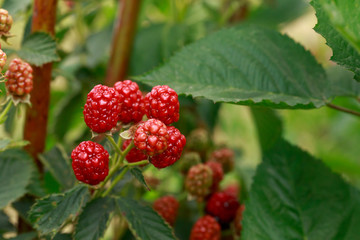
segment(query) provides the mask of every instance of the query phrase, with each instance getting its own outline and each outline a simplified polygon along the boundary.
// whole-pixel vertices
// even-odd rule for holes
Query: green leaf
[[[282,122],[280,118],[274,110],[267,108],[256,107],[252,107],[251,110],[257,129],[260,144],[262,151],[267,150],[271,148],[282,136],[283,129]]]
[[[86,41],[86,49],[88,53],[87,61],[89,66],[93,67],[100,63],[101,61],[105,60],[110,48],[111,40],[112,38],[113,26],[111,23],[110,25],[101,30],[101,31],[91,34]]]
[[[190,31],[187,26],[180,24],[172,24],[168,25],[164,24],[152,24],[152,25],[139,29],[135,37],[133,49],[131,55],[129,66],[129,75],[139,75],[149,71],[161,63],[166,59],[173,55],[174,52],[182,47],[186,44],[192,41],[191,36],[188,36]]]
[[[18,235],[18,236],[11,238],[8,239],[10,240],[32,240],[37,238],[37,233],[35,232],[26,232],[28,233],[23,233]]]
[[[43,197],[46,193],[45,194],[45,190],[42,180],[41,182],[41,177],[37,167],[33,161],[32,164],[32,173],[29,185],[27,186],[27,190],[29,194],[30,194],[37,197]]]
[[[74,90],[74,87],[72,87],[73,92],[66,96],[62,98],[56,106],[56,108],[54,111],[54,119],[53,130],[55,135],[61,140],[65,139],[66,134],[70,132],[73,129],[78,129],[83,123],[83,114],[82,109],[84,104],[84,100],[81,92],[81,88]]]
[[[151,240],[153,239],[170,240],[176,239],[172,230],[169,225],[164,222],[164,221],[151,207],[143,205],[131,199],[121,198],[116,199],[117,205],[123,215],[126,219],[129,225],[129,227],[136,239],[141,240]]]
[[[354,80],[354,74],[344,68],[337,65],[327,68],[326,71],[328,78],[330,87],[329,88],[329,96],[334,97],[340,96],[353,97],[359,97],[360,95],[360,83]]]
[[[314,29],[326,39],[328,45],[332,48],[333,52],[332,60],[352,71],[355,73],[355,79],[360,82],[360,25],[359,27],[360,15],[358,10],[359,6],[358,1],[346,1],[324,0],[312,0],[311,4],[315,9],[318,22]]]
[[[336,240],[352,240],[359,239],[360,219],[360,192],[348,184],[338,175],[334,173],[321,162],[302,150],[282,140],[269,151],[264,154],[263,161],[258,168],[254,180],[244,214],[242,240],[276,240],[281,239],[306,240],[317,240],[321,239]]]
[[[21,218],[31,225],[31,223],[29,219],[29,212],[32,206],[35,202],[35,198],[31,196],[27,195],[25,195],[25,196],[16,201],[11,204],[12,206],[17,212]]]
[[[9,13],[11,15],[14,17],[13,15],[16,15],[18,12],[26,10],[26,8],[30,6],[31,2],[31,0],[5,0],[3,3],[1,8],[6,9]]]
[[[180,94],[182,93],[196,97],[204,97],[215,102],[225,102],[246,105],[254,105],[281,108],[313,108],[325,105],[327,83],[325,72],[308,51],[288,37],[272,30],[254,25],[242,25],[241,27],[222,30],[185,47],[171,58],[166,64],[144,76],[135,77],[135,79],[151,85],[167,84]]]
[[[50,150],[44,153],[39,156],[40,161],[42,162],[51,173],[54,177],[61,185],[64,189],[69,189],[73,187],[75,183],[75,177],[69,159],[66,154],[62,147],[61,148],[59,145],[54,147]]]
[[[15,228],[9,220],[9,217],[2,211],[0,211],[0,235],[2,235],[4,233],[12,231],[15,231]]]
[[[29,142],[24,140],[5,139],[0,139],[0,151],[3,151],[12,148],[20,148],[25,146],[29,144]]]
[[[150,189],[145,180],[141,170],[138,168],[130,168],[130,173],[145,187],[149,192],[150,190]]]
[[[291,21],[300,16],[307,10],[308,6],[307,1],[301,0],[273,0],[269,1],[263,1],[263,4],[250,15],[248,21],[255,22],[263,24],[272,25],[278,24]]]
[[[20,57],[31,64],[33,64],[36,66],[40,66],[46,63],[57,61],[60,59],[56,52],[56,43],[54,39],[49,35],[43,32],[37,32],[30,35],[24,42],[21,48],[17,53]]]
[[[10,149],[0,153],[0,183],[1,181],[0,190],[0,209],[4,208],[8,204],[19,198],[26,193],[26,188],[30,181],[33,168],[32,159],[25,151],[21,150]]]
[[[51,233],[53,236],[57,232],[67,219],[71,216],[74,218],[79,213],[90,197],[87,187],[83,185],[79,185],[68,191],[63,194],[54,194],[39,200],[34,204],[29,213],[29,218],[39,232],[44,235]]]
[[[110,213],[115,209],[115,201],[110,198],[97,198],[87,204],[80,216],[76,227],[75,234],[75,239],[82,240],[94,240],[101,239],[103,236],[107,227],[109,220]]]

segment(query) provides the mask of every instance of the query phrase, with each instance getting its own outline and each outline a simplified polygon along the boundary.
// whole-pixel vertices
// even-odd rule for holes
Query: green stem
[[[6,119],[6,117],[8,113],[11,108],[13,102],[14,101],[10,100],[6,107],[3,111],[0,116],[0,124],[4,122]]]
[[[360,112],[359,112],[349,109],[336,105],[335,105],[331,103],[329,103],[325,104],[329,107],[337,110],[340,111],[351,114],[357,116],[359,116],[360,118]]]
[[[140,161],[131,163],[127,163],[125,166],[131,167],[138,166],[146,164],[150,163],[149,162],[149,160],[144,160]]]
[[[122,156],[119,161],[119,164],[123,164],[122,163],[125,157],[128,153],[134,146],[134,144],[132,140],[131,142],[127,147],[122,153]]]
[[[121,150],[114,140],[112,136],[108,135],[106,135],[106,138],[109,140],[117,154],[123,155],[122,154]]]
[[[129,168],[128,166],[125,166],[123,170],[114,180],[111,184],[109,188],[100,196],[105,197],[106,197],[115,186],[123,177],[125,175]]]
[[[122,152],[120,151],[118,155],[119,160],[116,161],[114,166],[111,169],[108,175],[105,180],[101,183],[100,184],[98,189],[93,196],[95,198],[99,196],[103,188],[112,177],[120,168],[126,155],[132,148],[134,146],[132,141],[132,143]],[[109,136],[113,141],[115,144],[115,141]],[[122,141],[123,140],[119,141],[121,143]],[[118,145],[117,148],[119,149]]]

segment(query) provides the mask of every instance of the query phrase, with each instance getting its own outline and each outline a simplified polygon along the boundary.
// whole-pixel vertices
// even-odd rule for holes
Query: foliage
[[[33,2],[26,0],[3,0],[2,5],[14,18],[11,34],[1,45],[8,58],[19,57],[38,67],[53,66],[46,142],[38,154],[31,156],[25,151],[34,148],[34,143],[23,139],[25,112],[31,113],[31,107],[22,103],[15,106],[6,94],[5,84],[0,81],[0,209],[0,236],[7,239],[108,239],[189,239],[192,226],[203,215],[205,202],[197,202],[184,189],[185,174],[195,162],[206,162],[215,150],[228,147],[235,157],[222,164],[231,164],[235,158],[235,168],[225,174],[217,191],[231,191],[245,207],[243,218],[223,227],[223,237],[239,237],[235,229],[237,224],[242,224],[241,240],[315,239],[359,240],[360,205],[359,120],[355,115],[360,116],[360,44],[359,5],[357,1],[314,0],[310,2],[294,0],[255,1],[241,0],[214,1],[210,0],[180,1],[144,0],[139,9],[138,22],[134,37],[129,34],[122,41],[130,43],[127,70],[129,78],[136,80],[144,94],[156,85],[168,85],[180,95],[180,120],[174,124],[187,138],[186,154],[172,166],[160,170],[151,165],[151,159],[130,163],[125,158],[134,145],[123,149],[123,141],[133,136],[132,132],[137,125],[119,125],[117,131],[96,136],[92,140],[101,144],[110,153],[109,174],[104,181],[95,186],[79,184],[73,172],[70,155],[75,146],[94,137],[84,123],[83,108],[88,93],[95,85],[103,83],[107,76],[110,56],[113,52],[112,37],[117,33],[118,3],[110,0],[60,1],[57,6],[56,33],[54,37],[44,32],[31,33]],[[321,46],[305,47],[290,34],[284,33],[283,28],[292,21],[306,16],[310,7],[316,11],[317,24],[313,29],[323,36],[333,53],[330,61],[322,58]],[[165,195],[173,195],[180,203],[177,219],[174,226],[168,224],[161,213],[151,207],[154,201]],[[28,225],[28,232],[15,225],[10,209],[18,212],[20,224]],[[326,107],[334,108],[344,112],[337,112]],[[136,1],[122,1],[129,5]]]

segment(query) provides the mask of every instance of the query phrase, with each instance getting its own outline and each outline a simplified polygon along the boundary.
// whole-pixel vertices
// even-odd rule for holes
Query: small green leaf
[[[71,235],[72,234],[65,234],[60,233],[56,234],[52,240],[71,240],[73,239]]]
[[[41,32],[37,32],[30,35],[23,43],[21,49],[17,53],[20,57],[29,63],[36,66],[40,66],[46,63],[57,61],[60,59],[56,52],[56,43],[54,39],[49,35],[45,33]]]
[[[12,206],[17,212],[21,218],[31,225],[31,223],[29,219],[29,212],[33,204],[34,206],[35,202],[35,198],[31,197],[33,196],[26,195],[25,196],[16,201],[11,204]]]
[[[326,71],[328,78],[330,86],[329,89],[329,96],[332,97],[342,96],[351,97],[359,97],[360,95],[360,82],[357,82],[354,78],[354,73],[351,72],[342,67],[336,65],[326,69]]]
[[[254,105],[279,108],[312,108],[324,106],[326,98],[326,90],[328,85],[324,70],[316,61],[312,55],[301,46],[288,37],[273,30],[253,25],[243,25],[236,28],[224,29],[185,47],[174,55],[167,63],[144,76],[135,77],[135,79],[151,85],[166,84],[173,88],[177,93],[207,98],[216,102],[225,102],[246,105]]]
[[[138,168],[130,168],[130,173],[145,187],[149,192],[150,190],[150,189],[145,180],[141,170]]]
[[[8,204],[19,198],[26,193],[26,188],[30,181],[32,173],[33,167],[32,163],[32,159],[25,151],[17,149],[11,149],[0,153],[0,183],[1,181],[0,190],[0,209],[4,208]]]
[[[87,61],[89,66],[93,67],[100,63],[101,61],[106,60],[107,53],[108,53],[110,48],[112,36],[113,29],[113,25],[111,23],[110,25],[101,30],[101,31],[91,34],[86,41],[86,49],[88,53]]]
[[[45,194],[45,189],[42,181],[41,180],[40,174],[34,162],[32,162],[33,167],[32,168],[32,173],[29,185],[28,184],[27,189],[28,193],[37,197],[43,197],[46,193]]]
[[[324,0],[312,0],[311,4],[316,11],[318,22],[314,29],[326,39],[327,43],[333,50],[333,55],[331,59],[355,73],[355,79],[360,82],[360,28],[359,24],[360,19],[359,8],[359,1],[346,1]]]
[[[244,214],[242,240],[276,240],[280,239],[309,240],[329,239],[334,240],[352,240],[359,239],[360,219],[360,192],[348,184],[338,175],[334,173],[321,162],[298,148],[284,141],[280,140],[270,151],[264,153],[263,161],[258,168],[254,180]]]
[[[10,240],[32,240],[37,238],[37,233],[35,232],[26,232],[28,233],[23,233],[18,235],[18,236],[11,238],[8,239]]]
[[[263,1],[259,8],[254,11],[249,17],[248,21],[269,25],[273,25],[291,21],[300,16],[308,9],[308,5],[307,1],[301,0],[273,0],[269,1]]]
[[[185,25],[179,24],[153,24],[146,27],[140,28],[136,34],[129,64],[129,74],[134,75],[139,75],[149,71],[160,64],[166,59],[173,55],[174,52],[182,47],[189,42],[192,41],[188,35],[189,31]],[[149,46],[153,46],[150,49]]]
[[[164,222],[164,221],[151,207],[143,205],[131,199],[121,198],[117,198],[116,201],[119,208],[121,212],[126,219],[129,225],[129,227],[136,239],[141,240],[150,240],[155,239],[168,240],[172,240],[176,239],[172,230],[169,225]]]
[[[252,107],[251,110],[257,129],[260,144],[262,151],[267,150],[271,148],[282,136],[283,129],[282,128],[282,122],[280,118],[274,110],[267,108],[256,107]]]
[[[74,87],[72,87],[72,92],[61,99],[58,104],[55,105],[54,115],[55,115],[54,119],[53,130],[55,135],[62,141],[65,137],[67,133],[68,135],[70,131],[74,129],[79,129],[79,126],[82,126],[83,122],[83,114],[82,109],[84,104],[84,100],[81,92],[81,88],[74,90]]]
[[[1,8],[5,9],[12,15],[13,19],[18,12],[26,10],[26,8],[30,6],[31,2],[31,0],[5,0],[2,5]]]
[[[2,235],[4,233],[12,231],[15,231],[15,228],[9,220],[9,217],[2,211],[0,211],[0,235]]]
[[[0,139],[0,151],[3,151],[12,148],[20,148],[29,144],[29,142],[24,140],[20,140],[6,139]]]
[[[64,189],[69,189],[73,187],[75,183],[75,177],[69,159],[66,155],[65,151],[59,145],[54,147],[50,150],[44,153],[39,156],[40,161],[42,162],[51,173],[54,177],[61,185]]]
[[[83,185],[79,185],[68,191],[63,194],[54,194],[39,200],[34,204],[29,213],[29,218],[32,223],[34,223],[35,228],[43,235],[50,234],[54,235],[60,228],[64,223],[70,216],[75,217],[81,210],[88,200],[90,196],[87,187]]]
[[[114,199],[108,198],[98,198],[88,203],[79,217],[78,223],[76,227],[75,234],[75,239],[82,240],[97,240],[102,238],[108,225],[110,214],[115,208],[115,203]]]

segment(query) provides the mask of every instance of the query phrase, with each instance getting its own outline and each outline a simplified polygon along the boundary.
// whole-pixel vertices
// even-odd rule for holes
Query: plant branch
[[[360,112],[359,112],[349,109],[330,103],[325,104],[329,107],[337,110],[340,111],[351,114],[357,116],[359,116],[360,118]]]
[[[113,147],[116,152],[116,153],[121,155],[122,153],[119,147],[115,141],[114,140],[112,136],[106,135],[106,137],[109,141]]]
[[[6,119],[6,117],[8,113],[11,108],[13,102],[14,101],[10,100],[6,107],[3,111],[0,116],[0,124],[2,124]]]
[[[134,166],[138,166],[146,164],[150,163],[149,162],[149,160],[143,160],[141,161],[130,163],[125,164],[125,166],[134,167]]]
[[[33,157],[40,172],[43,172],[43,167],[37,156],[44,151],[47,133],[47,126],[50,95],[50,84],[52,76],[52,63],[48,63],[41,66],[32,66],[33,70],[33,90],[31,94],[31,103],[32,107],[27,109],[24,132],[24,139],[31,143],[25,148]],[[33,9],[33,13],[31,31],[31,33],[41,31],[54,35],[55,29],[57,0],[34,0]]]
[[[114,30],[112,43],[110,60],[108,64],[106,77],[105,84],[109,86],[113,86],[117,81],[121,81],[125,79],[129,61],[132,45],[137,23],[137,19],[141,0],[119,0],[118,3],[119,6],[118,11],[118,16],[116,21]]]
[[[110,193],[110,192],[123,177],[125,175],[129,168],[128,166],[125,166],[121,173],[117,176],[111,184],[109,188],[100,196],[105,197]]]

